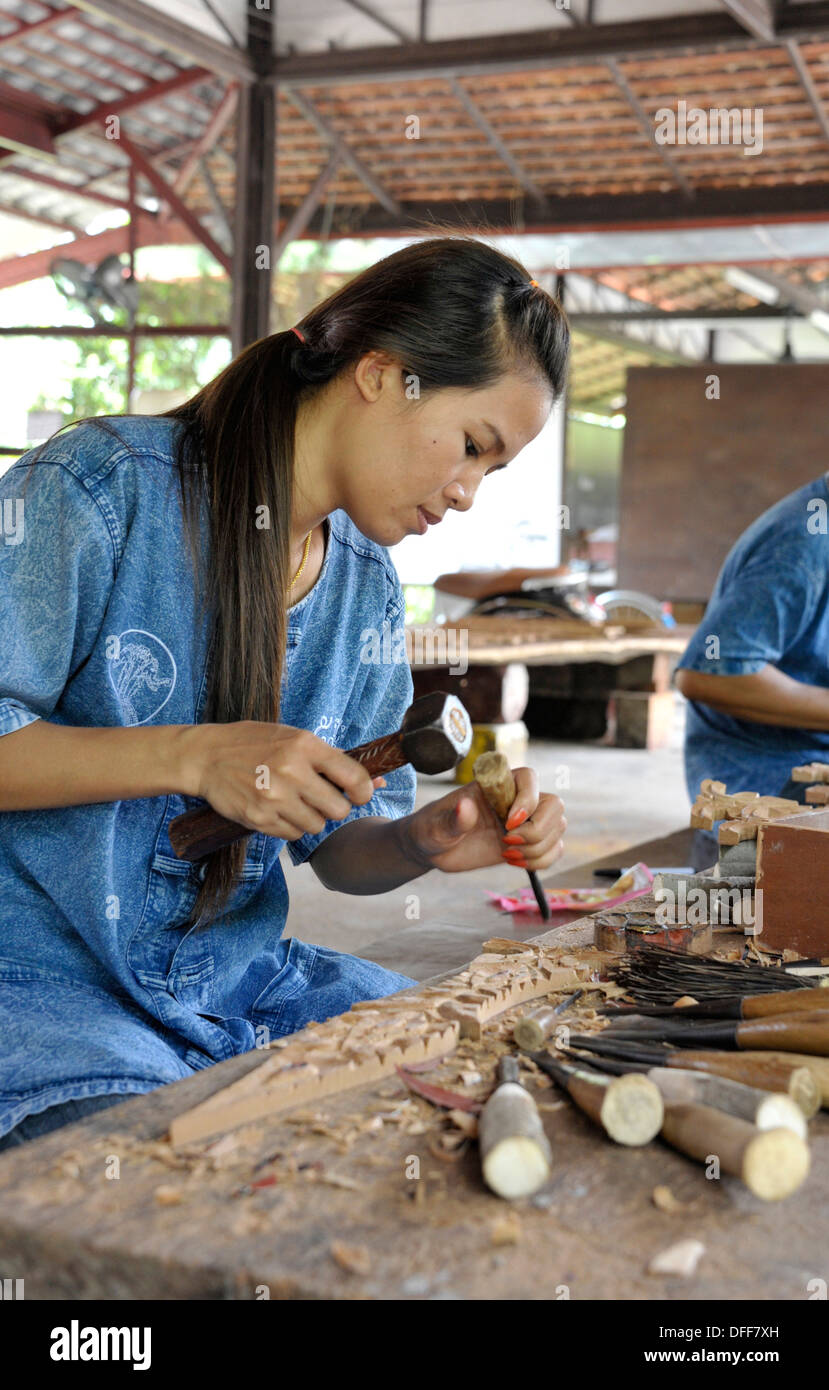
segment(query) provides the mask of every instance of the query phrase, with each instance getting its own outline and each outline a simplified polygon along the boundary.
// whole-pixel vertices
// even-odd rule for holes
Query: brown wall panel
[[[627,404],[620,495],[619,585],[646,591],[660,597],[707,601],[719,569],[730,547],[747,525],[777,500],[829,469],[829,364],[733,365],[702,363],[697,367],[630,368],[627,378]],[[714,372],[719,378],[720,399],[706,400],[706,378]]]

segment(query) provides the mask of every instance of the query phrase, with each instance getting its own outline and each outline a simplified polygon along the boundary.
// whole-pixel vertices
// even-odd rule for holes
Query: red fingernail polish
[[[516,829],[526,821],[529,813],[524,809],[520,809],[510,815],[506,822],[506,828],[508,831]]]
[[[520,846],[524,844],[523,838],[519,835],[511,834],[503,837],[503,843],[510,845],[515,845]]]
[[[503,852],[503,858],[508,862],[512,864],[518,864],[523,857],[518,851],[511,850]]]

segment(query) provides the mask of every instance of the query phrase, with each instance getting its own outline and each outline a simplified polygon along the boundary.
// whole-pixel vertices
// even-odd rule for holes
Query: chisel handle
[[[781,1128],[763,1131],[741,1119],[703,1105],[682,1103],[666,1105],[661,1135],[671,1146],[702,1163],[717,1160],[721,1171],[740,1178],[753,1193],[764,1200],[779,1200],[797,1189],[805,1179],[809,1170],[809,1149],[805,1141],[791,1130]]]
[[[501,822],[505,823],[516,795],[515,781],[506,758],[502,753],[492,752],[479,755],[473,767],[473,775],[490,807]],[[551,920],[552,913],[546,894],[535,871],[527,870],[530,884],[543,920]]]

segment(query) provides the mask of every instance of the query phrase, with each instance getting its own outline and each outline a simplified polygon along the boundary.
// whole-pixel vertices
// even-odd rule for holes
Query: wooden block
[[[820,784],[807,787],[805,794],[805,800],[808,805],[824,805],[829,804],[829,786]]]
[[[669,741],[673,727],[675,706],[673,692],[654,693],[614,690],[612,697],[616,718],[615,746],[653,749],[665,747]]]
[[[722,845],[734,845],[746,840],[756,839],[760,822],[754,819],[742,819],[725,821],[720,824],[718,831],[718,842]]]
[[[792,768],[791,773],[792,780],[797,783],[829,783],[829,763],[813,762],[812,763]]]
[[[798,813],[768,823],[761,827],[758,839],[756,932],[764,948],[774,950],[793,949],[808,957],[829,956],[829,809],[799,809]]]

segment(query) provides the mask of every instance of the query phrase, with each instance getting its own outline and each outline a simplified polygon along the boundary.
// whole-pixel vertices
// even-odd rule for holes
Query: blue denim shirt
[[[283,939],[289,895],[279,857],[284,842],[255,833],[249,838],[243,877],[223,917],[208,928],[185,925],[199,888],[199,867],[176,859],[167,834],[171,820],[198,801],[171,796],[0,815],[0,1136],[30,1113],[82,1096],[147,1090],[348,1007],[354,998],[388,993],[409,982],[348,956]],[[199,617],[173,459],[176,422],[146,417],[99,424],[82,425],[48,443],[23,490],[31,455],[26,455],[0,479],[0,737],[41,718],[66,726],[97,727],[198,723],[204,715],[210,615]],[[401,626],[405,607],[398,578],[385,550],[362,535],[341,511],[330,516],[326,552],[318,583],[290,612],[280,719],[346,749],[398,727],[413,694],[407,665],[361,661],[363,631]],[[415,774],[408,767],[388,775],[387,789],[349,815],[399,817],[413,810]],[[340,823],[330,821],[319,835],[307,835],[287,847],[294,864],[301,864]],[[207,554],[206,510],[202,509],[202,543]]]
[[[769,663],[796,681],[829,688],[829,491],[825,475],[783,498],[754,521],[733,546],[724,563],[702,621],[680,661],[678,667],[725,676],[755,673]],[[771,725],[734,718],[699,702],[688,703],[685,748],[686,779],[689,797],[694,800],[703,777],[724,781],[729,791],[749,790],[775,795],[786,789],[792,766],[813,761],[829,761],[829,732]]]

